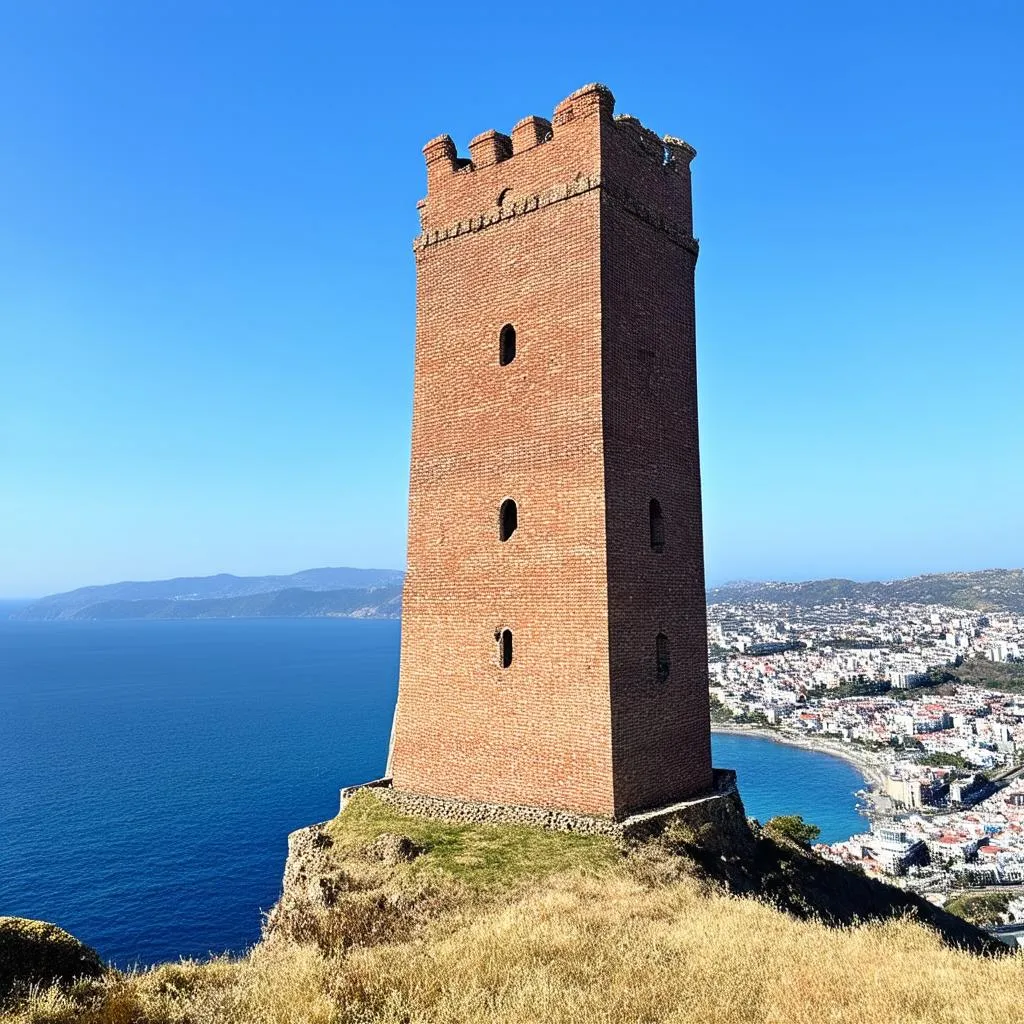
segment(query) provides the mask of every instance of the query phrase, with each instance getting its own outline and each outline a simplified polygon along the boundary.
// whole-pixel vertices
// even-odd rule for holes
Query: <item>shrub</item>
[[[790,840],[803,846],[808,846],[820,837],[820,828],[812,823],[805,822],[801,815],[782,815],[769,819],[766,823],[765,828],[776,835]]]
[[[56,925],[17,917],[0,917],[0,1003],[17,988],[71,982],[84,977],[97,977],[103,973],[105,967],[96,952]]]

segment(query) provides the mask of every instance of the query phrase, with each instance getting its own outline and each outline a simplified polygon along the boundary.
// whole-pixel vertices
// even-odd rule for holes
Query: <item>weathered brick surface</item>
[[[471,142],[472,164],[459,161],[445,136],[426,145],[428,196],[420,205],[423,234],[416,240],[417,317],[408,568],[404,594],[400,687],[390,764],[397,790],[426,796],[564,810],[612,818],[687,798],[711,785],[699,465],[696,410],[693,272],[696,256],[690,214],[689,146],[660,140],[632,119],[613,119],[611,93],[589,86],[560,103],[551,122],[526,118],[507,136],[487,131]],[[667,533],[664,551],[650,549],[648,514],[650,498],[661,501]],[[507,496],[517,501],[519,527],[506,543],[498,538],[498,508]],[[672,670],[665,681],[656,679],[655,638],[660,631],[668,637]],[[515,360],[499,366],[498,335],[508,322],[518,333]],[[502,668],[496,634],[507,628],[514,634],[513,664]]]

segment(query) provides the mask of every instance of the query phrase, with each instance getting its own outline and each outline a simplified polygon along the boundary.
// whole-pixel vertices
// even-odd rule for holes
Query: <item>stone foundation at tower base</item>
[[[458,824],[478,824],[483,823],[525,825],[581,834],[601,835],[622,841],[635,842],[655,838],[670,825],[682,825],[695,830],[709,826],[713,829],[730,832],[740,823],[746,827],[745,814],[736,783],[735,771],[715,768],[712,789],[701,796],[629,816],[619,821],[565,811],[534,807],[483,803],[418,795],[394,789],[389,778],[341,789],[341,810],[355,793],[364,792],[401,813]]]

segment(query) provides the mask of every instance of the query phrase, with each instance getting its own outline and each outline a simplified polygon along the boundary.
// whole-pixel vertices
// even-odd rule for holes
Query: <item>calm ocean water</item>
[[[121,966],[244,949],[258,939],[261,910],[269,909],[278,894],[288,831],[334,815],[340,787],[382,774],[397,684],[399,623],[340,619],[22,623],[0,619],[0,913],[56,921]],[[777,813],[800,813],[821,826],[826,840],[842,839],[862,828],[853,793],[864,783],[856,771],[842,760],[752,737],[715,735],[715,763],[737,769],[747,813],[763,820]]]

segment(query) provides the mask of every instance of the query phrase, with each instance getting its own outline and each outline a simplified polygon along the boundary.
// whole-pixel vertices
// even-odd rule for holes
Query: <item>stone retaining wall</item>
[[[621,841],[637,841],[656,837],[670,824],[681,824],[696,830],[709,825],[717,831],[733,832],[738,827],[746,830],[746,819],[737,788],[735,772],[725,769],[714,769],[714,789],[704,796],[628,817],[621,821],[543,808],[472,802],[419,795],[393,789],[390,779],[381,779],[362,785],[345,788],[341,792],[342,809],[356,792],[365,792],[401,813],[453,823],[495,823],[525,825],[581,834],[603,835]]]

